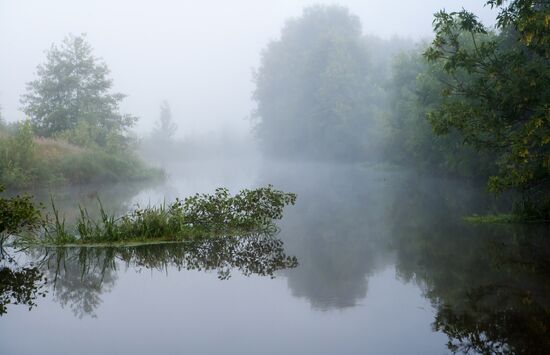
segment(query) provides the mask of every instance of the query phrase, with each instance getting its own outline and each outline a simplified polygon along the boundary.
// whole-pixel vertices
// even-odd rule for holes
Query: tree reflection
[[[29,310],[36,306],[36,302],[37,298],[46,294],[45,286],[46,280],[41,272],[32,264],[21,266],[2,248],[0,251],[0,316],[6,314],[8,309],[8,304],[16,305],[20,304],[28,306]]]
[[[397,252],[397,270],[402,279],[417,283],[434,306],[436,314],[433,326],[434,330],[443,332],[449,337],[448,348],[455,353],[512,354],[550,354],[550,246],[548,226],[490,225],[470,225],[448,217],[455,216],[461,208],[459,199],[445,199],[435,185],[428,192],[407,188],[408,197],[400,199],[394,206],[393,211],[402,221],[393,228],[393,244]]]
[[[53,290],[54,300],[64,307],[68,306],[77,317],[81,318],[85,315],[96,316],[95,311],[102,303],[101,294],[112,290],[117,279],[115,259],[116,255],[114,249],[100,248],[49,248],[40,251],[35,255],[42,259],[42,270],[48,276]]]
[[[219,280],[230,279],[232,270],[237,270],[245,276],[256,275],[274,277],[277,270],[297,267],[297,259],[286,255],[283,248],[283,242],[275,237],[264,234],[257,234],[252,236],[242,237],[231,237],[207,239],[199,242],[194,242],[171,244],[162,244],[121,249],[116,256],[130,265],[161,270],[171,266],[179,269],[204,271],[217,270]]]
[[[385,221],[386,206],[391,200],[388,195],[389,184],[385,184],[385,178],[390,179],[392,174],[364,169],[355,166],[347,165],[301,163],[294,165],[270,165],[265,167],[263,173],[265,181],[272,181],[276,186],[296,192],[298,196],[298,203],[285,212],[285,218],[278,224],[282,227],[280,236],[285,242],[286,248],[300,258],[300,268],[286,272],[288,284],[294,296],[307,298],[313,308],[324,311],[352,307],[367,296],[368,278],[389,263],[390,259],[385,246],[387,233]]]
[[[51,281],[55,300],[64,307],[68,306],[76,316],[81,317],[85,315],[96,316],[95,312],[102,302],[101,295],[112,290],[117,280],[117,268],[123,265],[140,269],[167,270],[172,267],[178,270],[216,271],[220,280],[230,279],[232,271],[236,270],[246,276],[255,275],[274,277],[278,270],[297,267],[297,258],[285,255],[282,241],[271,235],[258,234],[244,237],[230,237],[206,239],[201,241],[122,247],[104,247],[100,248],[84,247],[50,248],[34,249],[32,253],[33,258],[38,261],[43,271]]]
[[[474,259],[482,269],[472,270],[462,277],[467,286],[452,293],[452,297],[446,298],[435,296],[439,286],[436,282],[430,283],[432,300],[437,301],[437,313],[433,328],[444,331],[449,337],[449,348],[455,352],[462,352],[526,354],[550,354],[550,248],[547,239],[549,228],[531,228],[527,231],[522,228],[513,232],[507,231],[493,237],[478,249]],[[479,273],[486,274],[480,278]]]

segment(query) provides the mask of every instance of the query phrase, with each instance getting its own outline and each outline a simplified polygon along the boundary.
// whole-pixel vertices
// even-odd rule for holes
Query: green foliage
[[[358,18],[350,14],[347,9],[336,6],[312,6],[304,10],[302,17],[288,21],[282,31],[280,40],[271,42],[263,52],[260,67],[255,74],[256,87],[253,97],[258,105],[254,115],[257,121],[256,133],[266,154],[283,157],[302,157],[318,159],[356,160],[366,154],[367,148],[374,145],[376,134],[371,128],[375,127],[375,114],[371,104],[376,101],[377,90],[370,78],[369,60],[366,45],[361,35],[361,26]]]
[[[489,186],[493,191],[500,192],[511,188],[523,191],[533,205],[530,209],[543,215],[544,219],[550,219],[550,189],[548,183],[550,176],[550,90],[548,86],[550,79],[549,55],[550,51],[550,5],[547,1],[529,0],[515,0],[508,3],[498,0],[487,3],[499,9],[497,27],[501,32],[492,36],[474,15],[464,10],[459,12],[449,13],[442,11],[437,14],[434,23],[436,37],[425,54],[427,59],[442,66],[450,79],[445,84],[442,103],[429,113],[429,119],[437,133],[444,134],[455,128],[466,142],[476,149],[496,152],[499,171],[489,179]],[[471,45],[465,45],[464,37],[469,38]]]
[[[90,141],[100,146],[106,146],[109,134],[123,137],[127,129],[133,125],[137,118],[133,116],[119,113],[119,105],[125,95],[118,93],[111,93],[112,80],[108,78],[109,70],[106,65],[92,54],[92,48],[86,41],[84,35],[78,36],[68,35],[59,46],[54,44],[47,53],[46,62],[38,66],[37,70],[38,78],[27,84],[27,93],[22,98],[23,110],[30,118],[38,134],[45,137],[51,137],[62,134],[66,138],[75,136],[73,143],[89,146]]]
[[[0,244],[4,239],[10,235],[38,228],[42,223],[42,219],[40,209],[36,208],[29,196],[17,196],[6,199],[4,198],[0,198]],[[0,184],[0,191],[1,193],[4,189]]]
[[[21,243],[40,243],[61,245],[72,244],[122,243],[139,241],[148,242],[177,241],[215,236],[242,235],[258,232],[273,232],[275,228],[272,220],[282,218],[283,209],[286,205],[295,203],[296,195],[275,190],[272,186],[250,190],[243,190],[234,196],[230,195],[227,189],[219,188],[213,195],[199,194],[187,198],[182,201],[178,199],[171,204],[157,207],[138,208],[118,218],[106,212],[100,202],[100,220],[93,220],[85,208],[81,208],[74,228],[68,228],[63,217],[52,200],[53,220],[46,222],[44,239],[22,239]]]
[[[296,195],[291,193],[286,194],[280,191],[274,189],[270,186],[251,190],[246,189],[241,191],[236,196],[231,196],[226,188],[217,188],[214,195],[199,194],[186,198],[181,205],[182,209],[187,221],[195,226],[199,226],[204,229],[212,231],[251,228],[267,225],[274,219],[281,219],[284,206],[289,204],[294,205],[296,199]]]
[[[455,129],[451,130],[444,135],[435,135],[432,127],[426,118],[427,113],[438,107],[444,99],[441,94],[445,87],[443,83],[449,79],[442,67],[437,64],[427,62],[421,55],[421,47],[412,51],[400,54],[394,62],[392,74],[387,89],[388,100],[391,104],[388,108],[386,116],[388,128],[385,152],[387,158],[398,164],[433,173],[472,178],[487,178],[491,172],[495,172],[494,155],[489,152],[479,152],[472,147],[464,144],[463,138]]]

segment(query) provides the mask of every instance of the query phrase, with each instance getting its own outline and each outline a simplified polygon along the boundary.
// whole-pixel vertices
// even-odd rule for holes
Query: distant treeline
[[[479,22],[475,14],[465,11],[436,13],[434,21],[434,38],[430,44],[396,39],[384,40],[362,35],[360,20],[345,8],[337,6],[315,6],[304,9],[303,16],[288,20],[278,40],[270,42],[263,52],[260,66],[255,74],[256,134],[266,155],[282,158],[362,162],[388,162],[434,173],[489,181],[489,189],[495,192],[514,190],[521,192],[515,211],[527,219],[550,220],[550,86],[550,2],[537,0],[491,0],[486,3],[497,11],[497,25],[492,30]]]

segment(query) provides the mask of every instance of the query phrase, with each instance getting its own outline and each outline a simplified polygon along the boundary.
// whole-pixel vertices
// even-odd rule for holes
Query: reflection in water
[[[42,274],[37,268],[31,264],[23,266],[19,265],[5,250],[0,247],[0,316],[7,313],[9,304],[18,305],[24,305],[28,306],[29,310],[36,306],[36,301],[38,297],[46,295],[45,285],[46,281]]]
[[[260,184],[268,181],[285,190],[296,192],[299,197],[297,205],[285,212],[285,217],[281,222],[281,236],[288,250],[300,258],[300,268],[286,272],[289,286],[294,295],[307,298],[315,309],[326,310],[353,307],[367,297],[368,278],[393,263],[395,258],[393,228],[411,222],[430,230],[438,221],[432,217],[431,213],[441,213],[445,219],[494,208],[494,201],[479,188],[475,188],[466,183],[439,179],[429,179],[412,175],[402,170],[387,170],[348,165],[308,164],[303,163],[294,165],[275,166],[271,165],[265,167]],[[394,205],[422,211],[426,218],[422,219],[416,218],[412,221],[400,211],[396,209]],[[440,208],[437,203],[446,204],[445,210]]]
[[[419,189],[408,189],[409,196],[394,204],[393,213],[399,216],[400,223],[393,225],[392,232],[393,244],[397,253],[397,268],[400,278],[417,283],[432,303],[436,311],[433,327],[435,331],[443,331],[449,338],[448,347],[452,352],[498,354],[504,353],[519,354],[550,354],[550,244],[548,237],[550,230],[547,226],[471,225],[449,218],[462,208],[458,199],[445,199],[444,191],[438,191],[436,184],[430,191]]]
[[[41,250],[33,250],[33,257],[38,257],[43,272],[47,275],[53,290],[54,300],[64,307],[68,306],[77,317],[81,318],[85,315],[96,316],[95,311],[102,303],[101,294],[111,291],[117,281],[116,264],[116,250],[111,248],[50,248]]]
[[[299,203],[286,214],[280,226],[287,250],[300,258],[300,267],[286,272],[289,286],[294,295],[307,298],[315,309],[328,310],[354,306],[367,296],[368,278],[394,262],[400,280],[418,284],[435,308],[434,331],[441,331],[449,337],[448,348],[453,352],[476,353],[550,353],[550,228],[542,226],[487,225],[471,225],[463,222],[461,216],[488,211],[498,212],[502,202],[485,193],[484,186],[446,179],[434,179],[396,172],[384,172],[348,167],[311,167],[290,169],[294,173],[281,175],[268,171],[265,175],[279,187],[299,193]]]
[[[275,184],[284,188],[290,188],[297,192],[299,199],[297,205],[287,211],[281,223],[281,236],[284,240],[288,250],[300,258],[300,268],[287,272],[288,284],[294,295],[308,299],[314,309],[325,310],[353,307],[367,295],[368,277],[381,270],[392,258],[384,249],[387,232],[383,226],[387,187],[384,183],[385,173],[365,174],[363,170],[347,166],[334,167],[323,165],[313,169],[293,170],[301,173],[294,175],[275,176]],[[274,174],[268,174],[272,179]]]
[[[121,264],[138,269],[166,270],[173,268],[180,270],[217,271],[220,280],[229,279],[234,269],[245,275],[257,275],[273,277],[278,270],[297,267],[297,257],[286,256],[282,241],[270,235],[258,234],[244,237],[222,237],[190,242],[135,246],[129,247],[92,248],[88,247],[50,248],[35,249],[31,251],[32,257],[51,281],[55,300],[64,307],[68,305],[77,317],[88,315],[95,316],[95,311],[101,303],[101,294],[108,292],[115,286],[117,279],[117,269]]]

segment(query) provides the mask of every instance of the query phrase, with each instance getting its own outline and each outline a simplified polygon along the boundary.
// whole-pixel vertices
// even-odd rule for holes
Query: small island
[[[284,207],[296,202],[296,194],[279,191],[269,186],[251,190],[245,189],[234,195],[230,194],[227,188],[217,188],[214,194],[196,194],[182,200],[176,199],[173,203],[136,209],[120,216],[107,213],[98,198],[100,218],[92,218],[85,207],[80,207],[79,215],[74,224],[67,224],[62,214],[56,207],[52,197],[52,214],[43,214],[41,208],[36,207],[28,196],[0,199],[2,215],[0,227],[0,241],[16,245],[69,246],[103,246],[169,243],[223,236],[243,236],[260,233],[270,234],[277,230],[273,220],[282,219]]]

